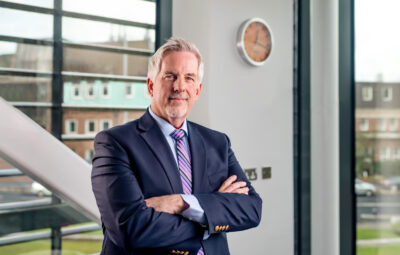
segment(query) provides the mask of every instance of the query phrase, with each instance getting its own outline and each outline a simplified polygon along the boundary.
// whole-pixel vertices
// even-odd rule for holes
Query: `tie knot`
[[[175,130],[175,131],[171,133],[171,136],[176,140],[180,140],[184,137],[185,133],[184,130],[180,129],[179,129]]]

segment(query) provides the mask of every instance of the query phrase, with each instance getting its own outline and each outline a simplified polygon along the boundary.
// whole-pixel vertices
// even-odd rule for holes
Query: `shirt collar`
[[[165,137],[169,137],[171,133],[175,131],[177,129],[167,121],[160,117],[155,114],[152,110],[150,106],[148,107],[150,115],[155,119]],[[185,119],[181,128],[180,129],[184,130],[186,136],[188,136],[187,122],[186,119]]]

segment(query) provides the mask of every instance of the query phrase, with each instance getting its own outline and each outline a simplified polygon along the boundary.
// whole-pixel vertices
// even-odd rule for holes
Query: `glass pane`
[[[39,189],[39,187],[32,179],[25,175],[19,176],[15,175],[15,173],[15,172],[20,173],[20,171],[12,165],[0,157],[0,204],[21,201],[28,201],[38,199],[48,194],[51,195],[46,189],[46,193],[44,193],[45,189]],[[8,171],[13,171],[14,173],[12,174]],[[1,206],[0,209],[1,212]]]
[[[398,13],[400,2],[396,0],[383,0],[378,3],[372,0],[355,0],[355,27],[356,91],[356,174],[355,191],[357,195],[357,255],[375,254],[379,255],[400,254],[400,245],[398,241],[400,237],[400,131],[399,127],[400,115],[400,50],[398,46],[400,42],[400,36],[395,32],[400,21]],[[372,13],[375,18],[370,18]]]
[[[137,76],[147,76],[148,57],[106,52],[91,50],[87,50],[71,48],[64,48],[64,70],[67,71],[81,72],[107,74]]]
[[[53,8],[53,6],[54,0],[7,0],[8,2],[12,2],[22,4],[37,6],[48,8]]]
[[[63,1],[63,10],[76,12],[94,15],[107,17],[126,20],[138,22],[151,24],[155,24],[155,2],[132,0],[116,0],[112,1],[104,0],[87,0],[83,1],[79,0],[70,0],[66,1]]]
[[[133,82],[113,81],[91,80],[73,80],[64,82],[64,106],[100,107],[118,107],[127,108],[125,107],[142,109],[146,108],[150,103],[151,99],[147,91],[147,85],[143,82]],[[131,93],[127,94],[126,86],[131,86]],[[90,96],[90,88],[93,88],[94,94]]]
[[[66,145],[84,159],[91,162],[94,153],[93,140],[95,135],[102,130],[110,128],[114,126],[120,125],[139,118],[143,115],[145,111],[144,109],[138,110],[121,110],[98,108],[100,109],[84,109],[64,108],[63,113],[63,123],[64,121],[62,139],[64,144]],[[71,132],[71,128],[70,123],[72,122],[76,123],[77,128],[75,132]]]
[[[46,107],[16,107],[32,119],[37,123],[43,128],[47,130],[49,132],[51,132],[51,109]]]
[[[5,100],[13,102],[51,102],[51,78],[22,77],[14,76],[0,76],[0,97],[3,97]]]
[[[4,35],[38,39],[52,39],[53,35],[53,16],[51,15],[35,13],[31,12],[8,9],[4,8],[0,8],[0,34]]]
[[[48,46],[43,46],[27,44],[21,44],[9,42],[0,42],[0,67],[25,69],[52,72],[52,56],[53,52],[52,47]]]
[[[102,22],[65,17],[63,17],[63,31],[62,35],[64,40],[72,42],[95,44],[133,48],[147,49],[154,50],[155,38],[155,29],[148,29],[137,27],[127,26]]]

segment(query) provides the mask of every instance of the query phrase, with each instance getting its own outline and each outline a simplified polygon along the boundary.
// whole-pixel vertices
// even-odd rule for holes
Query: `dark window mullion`
[[[339,181],[340,187],[339,202],[340,208],[339,212],[340,220],[339,239],[340,247],[339,254],[344,255],[356,255],[356,200],[354,188],[355,174],[355,93],[354,66],[354,0],[339,0],[339,75],[339,147]]]
[[[63,81],[62,77],[63,61],[63,53],[62,30],[62,0],[54,0],[54,6],[53,37],[53,68],[52,91],[52,99],[53,107],[52,105],[51,132],[56,138],[61,139],[62,129],[62,113],[63,91]]]

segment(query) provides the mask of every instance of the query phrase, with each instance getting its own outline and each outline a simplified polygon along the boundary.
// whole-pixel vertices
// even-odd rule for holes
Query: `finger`
[[[226,188],[225,191],[226,192],[230,193],[235,190],[241,188],[246,187],[247,183],[246,185],[246,182],[242,181],[234,183],[233,183]]]
[[[224,192],[225,189],[234,182],[237,178],[237,176],[235,175],[233,175],[231,176],[225,180],[221,186],[218,191],[220,192]]]
[[[245,188],[240,188],[233,191],[231,193],[243,194],[248,195],[249,189],[248,187],[243,187]]]

